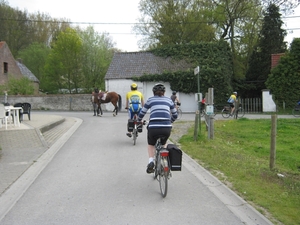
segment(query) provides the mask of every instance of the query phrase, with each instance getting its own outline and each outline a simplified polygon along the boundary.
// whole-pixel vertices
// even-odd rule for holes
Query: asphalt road
[[[1,225],[24,224],[36,225],[45,224],[125,224],[138,225],[143,224],[148,225],[191,224],[213,225],[226,224],[236,225],[253,224],[272,224],[213,177],[199,166],[192,159],[184,155],[182,172],[172,172],[172,177],[169,181],[168,194],[166,198],[161,198],[158,182],[153,179],[152,175],[146,174],[146,166],[148,162],[146,136],[146,130],[139,135],[136,145],[134,147],[132,140],[125,135],[127,114],[123,113],[114,118],[111,113],[105,112],[104,117],[93,117],[91,112],[64,112],[56,114],[79,118],[83,121],[78,128],[60,139],[38,161],[34,167],[29,169],[20,180],[32,179],[29,177],[35,176],[33,183],[22,191],[23,187],[16,182],[16,187],[22,196],[12,207],[0,222]],[[193,120],[195,115],[182,115],[188,120]]]

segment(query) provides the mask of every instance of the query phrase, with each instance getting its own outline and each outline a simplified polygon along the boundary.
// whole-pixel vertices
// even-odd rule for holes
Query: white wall
[[[276,105],[274,101],[273,100],[272,94],[270,94],[270,90],[266,90],[268,89],[262,91],[262,98],[263,108],[263,112],[276,112]]]
[[[153,96],[152,88],[157,82],[137,82],[127,79],[116,79],[112,80],[106,80],[105,82],[106,90],[109,91],[114,91],[121,95],[122,99],[122,111],[125,111],[126,93],[131,90],[130,89],[130,85],[134,82],[138,84],[138,90],[143,93],[145,100],[146,101],[149,97]],[[180,106],[183,112],[194,112],[198,109],[197,103],[195,100],[195,94],[186,94],[178,92],[177,95],[179,99],[182,104]],[[166,89],[166,91],[165,96],[171,97],[170,96],[172,95],[172,91],[170,88],[170,84],[168,83],[160,82],[165,85]],[[106,109],[109,110],[113,110],[113,106],[111,103],[107,104],[106,105]]]

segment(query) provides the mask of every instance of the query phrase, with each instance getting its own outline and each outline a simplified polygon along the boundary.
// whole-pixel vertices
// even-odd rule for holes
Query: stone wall
[[[262,90],[263,109],[263,112],[276,112],[276,105],[273,99],[273,97],[271,93],[270,94],[270,90],[266,89]]]
[[[27,102],[31,104],[33,110],[48,110],[71,111],[92,111],[93,109],[91,101],[91,94],[62,94],[60,95],[54,95],[32,96],[20,96],[22,95],[15,96],[9,95],[7,100],[10,105],[14,105],[16,103],[22,103]],[[112,104],[110,103],[108,104],[102,104],[102,110],[106,111],[106,105]],[[0,98],[0,103],[4,102],[4,94]]]

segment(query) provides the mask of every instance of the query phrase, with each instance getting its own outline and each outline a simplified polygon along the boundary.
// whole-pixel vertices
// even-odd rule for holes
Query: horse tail
[[[118,111],[121,111],[122,104],[122,100],[121,95],[118,94],[118,98],[119,96],[118,101]]]

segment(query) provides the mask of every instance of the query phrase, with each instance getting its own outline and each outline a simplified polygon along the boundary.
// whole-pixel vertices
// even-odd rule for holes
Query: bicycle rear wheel
[[[157,150],[156,152],[154,161],[155,165],[155,169],[153,174],[153,178],[156,179],[157,179],[158,173],[158,169],[159,171],[158,166],[158,162],[157,158],[158,160]]]
[[[217,108],[218,107],[214,106],[214,116],[218,115],[217,114]]]
[[[229,110],[225,108],[222,110],[222,114],[223,118],[229,118],[230,114],[230,110]]]
[[[245,114],[245,112],[243,108],[239,107],[238,111],[237,112],[237,116],[238,118],[242,118]]]
[[[296,117],[300,117],[300,107],[295,107],[292,112],[292,114]]]
[[[160,157],[160,161],[159,176],[159,182],[161,194],[163,198],[166,197],[168,189],[168,176],[169,172],[168,161],[166,157]]]
[[[137,130],[136,125],[135,123],[134,128],[132,133],[133,141],[133,145],[137,144],[136,143],[137,135]]]
[[[177,116],[178,114],[177,120],[181,119],[182,115],[182,111],[179,107],[177,110]]]

